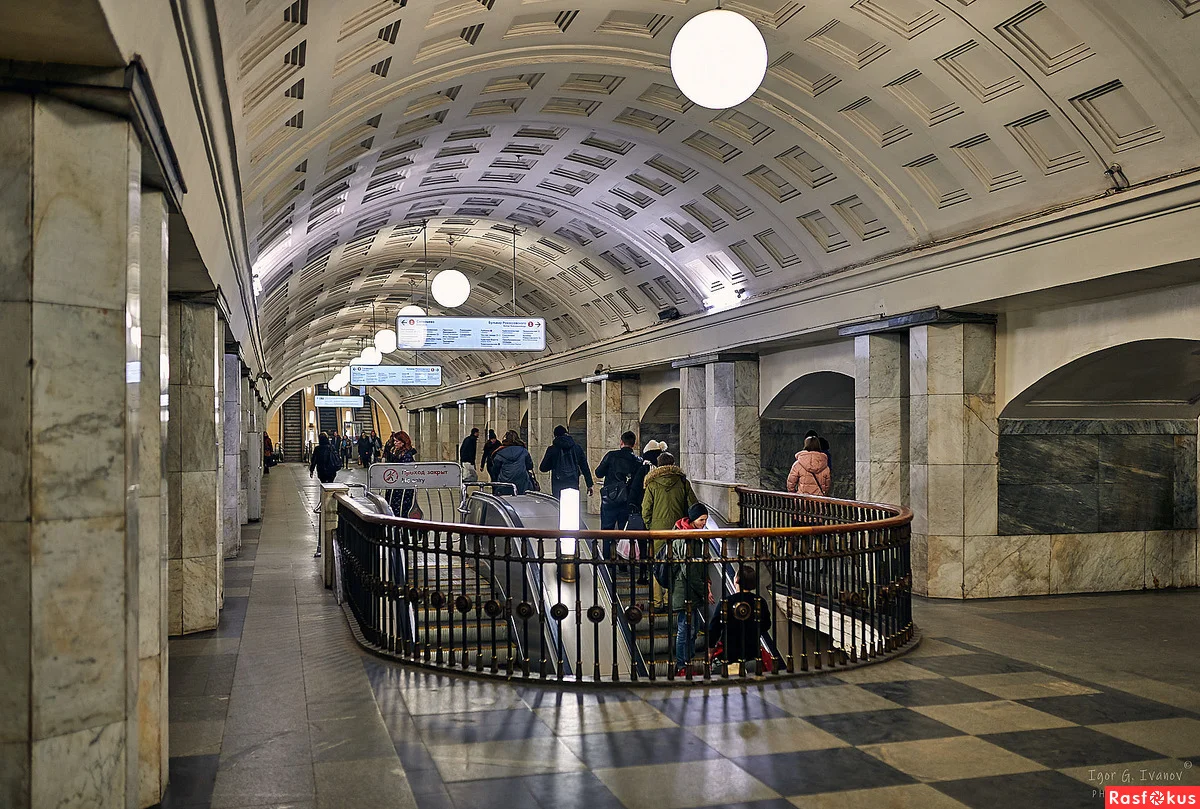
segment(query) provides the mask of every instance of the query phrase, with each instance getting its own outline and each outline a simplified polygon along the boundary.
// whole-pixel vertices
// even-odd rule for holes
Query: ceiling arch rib
[[[252,249],[268,290],[276,269],[305,270],[326,251],[354,252],[360,241],[396,222],[437,215],[518,223],[593,250],[639,290],[660,273],[701,299],[713,281],[758,295],[907,247],[1000,223],[1040,209],[1104,192],[1106,164],[1119,160],[1132,183],[1193,167],[1197,144],[1196,104],[1179,96],[1180,76],[1161,76],[1163,65],[1194,64],[1171,49],[1182,21],[1172,0],[1162,0],[1166,14],[1138,16],[1136,42],[1127,35],[1126,11],[1072,2],[888,0],[729,0],[728,7],[754,18],[767,39],[772,64],[760,93],[735,110],[716,112],[692,106],[671,83],[666,60],[673,33],[700,8],[686,0],[595,0],[586,4],[549,0],[532,5],[514,0],[346,0],[309,7],[305,0],[226,0],[220,13],[236,101],[244,112],[238,136]],[[651,260],[645,265],[621,259],[621,245]],[[1171,57],[1149,59],[1155,48]]]

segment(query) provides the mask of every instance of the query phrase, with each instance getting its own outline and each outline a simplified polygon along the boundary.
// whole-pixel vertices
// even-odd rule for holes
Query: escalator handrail
[[[532,544],[533,540],[527,537],[522,539],[522,549],[526,556],[525,568],[530,587],[539,595],[541,611],[543,615],[549,616],[549,610],[546,603],[549,599],[542,574],[540,563],[529,563],[529,558],[536,558],[535,550]],[[510,528],[524,528],[518,515],[511,505],[498,496],[484,492],[473,492],[468,501],[477,499],[495,507],[509,523]],[[557,620],[549,619],[546,623],[546,630],[549,635],[550,649],[557,659],[553,661],[556,665],[561,663],[566,674],[570,674],[570,662],[563,646]],[[514,634],[519,640],[520,634],[516,633],[514,624]]]
[[[614,605],[613,614],[613,619],[621,634],[630,653],[631,662],[638,677],[648,677],[648,669],[631,627],[630,626],[624,609],[619,609],[622,605],[618,589],[612,576],[609,564],[598,564],[593,566],[609,597],[610,604]],[[587,540],[584,544],[588,549],[593,558],[597,558],[595,540]]]

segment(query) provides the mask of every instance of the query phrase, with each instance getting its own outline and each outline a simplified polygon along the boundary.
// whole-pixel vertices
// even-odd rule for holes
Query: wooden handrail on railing
[[[915,636],[911,610],[910,510],[903,507],[738,487],[740,524],[734,528],[700,531],[561,531],[423,521],[371,513],[349,496],[338,495],[338,542],[343,588],[362,637],[374,649],[412,663],[511,678],[597,683],[724,679],[734,675],[777,677],[877,660],[905,649]],[[707,578],[728,641],[748,656],[749,644],[733,642],[730,633],[766,630],[761,658],[717,661],[694,653],[687,640],[712,619],[700,593]],[[644,540],[661,558],[614,560],[600,558],[606,539]],[[764,600],[730,597],[731,571],[748,570]],[[640,582],[661,574],[671,604],[667,611],[653,607],[650,587]]]

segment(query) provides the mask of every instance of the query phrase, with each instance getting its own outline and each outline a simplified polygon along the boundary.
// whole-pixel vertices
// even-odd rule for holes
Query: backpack
[[[671,543],[667,543],[662,546],[654,558],[654,563],[652,566],[652,574],[655,580],[662,588],[666,589],[670,586],[673,569],[673,565],[668,560],[670,553]]]
[[[633,478],[631,474],[623,480],[606,481],[600,492],[602,505],[610,507],[623,508],[630,504],[630,492]]]

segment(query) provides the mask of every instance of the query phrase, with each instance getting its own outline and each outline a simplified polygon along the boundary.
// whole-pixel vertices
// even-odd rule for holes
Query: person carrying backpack
[[[532,476],[533,460],[517,432],[509,429],[505,435],[502,445],[490,455],[488,471],[492,482],[513,484],[518,495],[524,494],[532,488],[533,480]]]
[[[642,503],[642,513],[648,530],[655,531],[673,530],[679,520],[687,517],[689,508],[697,502],[697,498],[683,470],[675,464],[675,457],[668,452],[662,452],[658,458],[656,467],[645,476],[645,493]],[[653,593],[652,606],[655,611],[664,611],[668,608],[666,586],[659,582],[658,577],[654,577],[652,584]],[[650,554],[657,560],[669,543],[663,540],[653,540]]]
[[[584,451],[568,433],[566,427],[559,425],[554,428],[554,438],[552,444],[547,450],[540,465],[540,472],[551,472],[551,485],[553,496],[559,498],[563,489],[579,489],[579,476],[584,475],[587,486],[587,492],[590,497],[593,493],[594,482]]]
[[[684,676],[695,651],[695,644],[698,631],[706,624],[705,615],[708,606],[713,600],[708,574],[708,564],[702,561],[678,563],[674,566],[673,585],[671,589],[671,610],[676,614],[676,652],[677,676]],[[708,557],[706,541],[680,538],[672,541],[671,553],[672,559],[690,559]],[[673,528],[680,531],[705,530],[710,512],[705,504],[697,502],[690,506],[687,517],[680,519]]]
[[[642,468],[642,459],[637,456],[633,449],[637,441],[636,435],[630,430],[622,434],[620,448],[607,453],[595,470],[597,477],[605,480],[600,490],[601,500],[601,530],[617,530],[626,528],[634,504],[632,500],[632,489]],[[613,559],[613,541],[606,539],[603,543],[603,556],[608,559]]]
[[[341,466],[340,460],[333,448],[327,433],[322,432],[319,437],[319,444],[313,452],[310,462],[310,479],[315,471],[321,483],[333,483]]]

